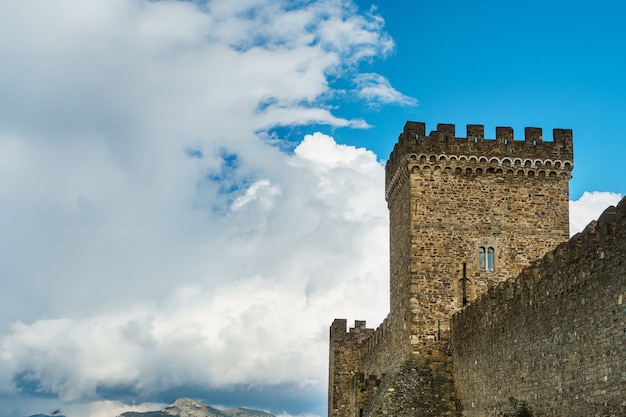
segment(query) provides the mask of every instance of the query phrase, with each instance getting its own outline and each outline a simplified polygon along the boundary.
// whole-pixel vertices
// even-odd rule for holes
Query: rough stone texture
[[[419,416],[424,417],[461,416],[461,406],[455,394],[452,373],[452,365],[451,358],[441,353],[430,355],[411,355],[394,370],[384,377],[380,388],[376,396],[372,399],[371,404],[365,414],[372,417],[381,417],[385,416],[404,417]]]
[[[466,138],[456,138],[454,125],[438,125],[437,130],[425,137],[425,124],[408,122],[387,164],[386,194],[390,210],[391,238],[391,318],[404,314],[402,326],[410,329],[411,351],[418,353],[425,347],[447,336],[450,316],[463,306],[463,294],[469,303],[490,286],[516,275],[525,266],[566,240],[569,232],[568,213],[568,184],[571,174],[573,156],[571,131],[557,130],[554,135],[554,142],[542,142],[541,129],[527,128],[525,141],[514,141],[511,128],[497,128],[495,140],[485,140],[482,125],[469,125]],[[494,271],[481,270],[479,263],[479,248],[494,249]],[[463,280],[463,264],[466,264],[467,279]]]
[[[507,412],[510,397],[526,403],[535,416],[589,417],[594,416],[626,416],[626,198],[618,206],[607,209],[597,222],[593,222],[582,232],[525,270],[513,281],[504,283],[486,293],[473,305],[453,317],[452,334],[456,384],[462,396],[467,416],[499,416]]]
[[[182,417],[198,417],[213,416],[212,410],[204,404],[189,398],[179,398],[170,406],[166,407],[163,411],[173,416]]]
[[[330,335],[328,413],[329,416],[354,417],[357,410],[362,409],[365,402],[363,394],[370,385],[377,386],[376,378],[366,387],[364,375],[360,370],[360,347],[364,340],[368,339],[373,332],[372,328],[367,330],[365,321],[355,321],[355,327],[346,332],[347,324],[346,319],[335,319],[330,330]]]
[[[329,416],[360,417],[367,414],[374,398],[381,398],[380,380],[402,380],[395,372],[411,355],[426,356],[448,351],[451,316],[489,288],[517,274],[532,260],[540,257],[568,238],[568,184],[573,166],[572,130],[554,129],[552,142],[543,142],[541,128],[526,128],[524,141],[514,140],[512,128],[496,128],[496,140],[485,139],[483,125],[467,125],[467,137],[456,137],[454,125],[441,124],[427,136],[424,123],[408,122],[386,165],[386,197],[390,213],[390,313],[377,329],[368,329],[361,320],[346,334],[346,320],[335,320],[331,328],[329,375]],[[493,250],[493,270],[481,269],[479,255],[480,249]],[[420,401],[417,389],[412,400],[402,396],[408,402]]]

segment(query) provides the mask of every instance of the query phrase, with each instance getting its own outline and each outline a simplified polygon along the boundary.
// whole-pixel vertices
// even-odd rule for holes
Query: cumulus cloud
[[[160,394],[184,387],[200,392],[237,387],[285,386],[284,392],[324,392],[327,328],[333,317],[352,317],[379,322],[386,312],[387,260],[387,215],[383,195],[384,170],[372,152],[337,144],[333,138],[317,133],[308,134],[293,152],[284,152],[265,139],[271,127],[314,123],[353,128],[367,128],[366,120],[342,118],[326,100],[333,95],[328,76],[353,78],[359,61],[387,54],[394,46],[374,12],[359,13],[351,0],[323,0],[298,3],[265,0],[188,2],[114,0],[85,2],[76,0],[49,2],[25,1],[0,3],[0,60],[3,64],[0,92],[0,268],[5,290],[0,293],[0,401],[13,403],[12,414],[41,412],[29,398],[51,396],[69,406],[118,407],[117,399],[161,402]]]
[[[237,197],[231,206],[231,210],[235,211],[240,209],[251,202],[256,200],[267,210],[271,209],[274,205],[275,201],[275,197],[279,196],[281,192],[280,189],[272,185],[270,181],[263,179],[257,181],[246,190],[245,194]]]
[[[81,415],[87,417],[113,417],[129,411],[134,412],[144,412],[160,410],[170,404],[154,403],[146,403],[139,405],[131,405],[116,401],[106,401],[95,401],[86,406],[82,405],[77,406],[73,405],[69,406],[65,412],[69,414],[70,412],[75,415]]]
[[[374,105],[416,105],[417,101],[397,91],[383,75],[357,72],[361,61],[388,55],[395,47],[374,9],[361,14],[352,0],[253,0],[237,1],[59,0],[52,2],[22,0],[0,3],[0,265],[0,417],[34,414],[60,408],[67,416],[112,416],[128,410],[160,410],[177,393],[211,397],[210,392],[229,393],[232,404],[285,410],[282,416],[324,414],[299,406],[283,407],[289,398],[310,405],[312,396],[325,402],[328,327],[334,317],[365,319],[375,326],[388,312],[388,257],[388,222],[383,190],[384,169],[371,151],[338,144],[332,136],[310,132],[292,152],[283,152],[269,132],[274,127],[318,124],[355,129],[369,128],[367,120],[342,116],[330,99],[343,96],[333,89],[331,79],[352,82],[358,98]],[[587,193],[571,204],[572,232],[578,231],[620,197],[610,193]],[[254,399],[242,396],[256,390],[264,394]]]
[[[607,208],[612,205],[616,205],[621,200],[622,195],[617,193],[593,191],[594,192],[585,192],[578,200],[570,201],[570,235],[573,235],[583,230],[592,220],[596,220],[602,213]]]
[[[140,400],[152,398],[158,391],[188,385],[214,389],[232,386],[277,386],[289,384],[305,389],[317,389],[325,384],[326,370],[318,365],[327,358],[327,327],[335,315],[359,314],[376,322],[381,320],[388,308],[380,293],[387,291],[387,232],[386,209],[382,196],[383,169],[372,152],[336,144],[329,136],[317,134],[307,137],[286,162],[287,175],[274,186],[262,179],[254,183],[232,204],[230,215],[221,218],[223,229],[233,231],[219,236],[222,250],[216,253],[205,252],[206,262],[194,258],[196,272],[205,274],[204,281],[178,275],[172,276],[168,294],[156,300],[137,299],[134,305],[84,317],[72,317],[13,323],[0,344],[0,356],[4,364],[0,373],[5,391],[35,385],[38,391],[56,395],[66,403],[97,396],[98,391],[122,386]],[[134,278],[149,285],[151,277],[138,276]],[[215,276],[211,270],[225,271],[222,276]]]
[[[82,403],[64,404],[62,408],[56,408],[64,415],[71,416],[94,417],[113,417],[118,416],[125,412],[144,412],[160,410],[170,404],[160,403],[145,403],[138,405],[125,403],[118,401],[103,400],[101,401],[95,401],[87,403]],[[47,407],[52,411],[54,408]]]

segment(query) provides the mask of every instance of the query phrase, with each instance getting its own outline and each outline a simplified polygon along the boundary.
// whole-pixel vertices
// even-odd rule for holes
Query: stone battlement
[[[343,339],[353,337],[349,335],[355,335],[363,333],[370,333],[374,331],[374,329],[367,328],[366,321],[362,320],[355,320],[354,327],[347,328],[347,319],[335,319],[332,324],[330,331],[332,336],[337,339]]]
[[[410,163],[412,169],[427,165],[432,169],[449,169],[450,173],[466,175],[484,174],[542,176],[549,178],[565,175],[569,176],[573,167],[573,144],[572,131],[568,129],[553,129],[553,142],[543,142],[542,128],[526,127],[524,140],[515,140],[512,127],[496,127],[496,139],[484,139],[484,125],[466,125],[466,137],[456,137],[454,124],[438,124],[437,129],[426,136],[426,123],[416,122],[407,122],[394,148],[386,165],[386,187],[388,196],[402,170]]]

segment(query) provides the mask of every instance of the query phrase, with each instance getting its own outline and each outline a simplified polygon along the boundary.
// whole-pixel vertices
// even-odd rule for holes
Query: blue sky
[[[496,126],[512,126],[520,140],[525,126],[541,127],[547,141],[553,128],[574,129],[575,165],[570,198],[572,233],[578,230],[626,193],[622,172],[626,60],[624,52],[626,6],[616,2],[498,2],[494,1],[384,2],[341,0],[280,1],[272,0],[149,1],[145,0],[23,0],[0,3],[0,277],[4,289],[0,294],[0,417],[28,415],[60,409],[68,416],[111,417],[130,410],[156,410],[184,395],[218,406],[242,406],[266,409],[279,416],[325,416],[329,324],[335,318],[364,319],[376,327],[388,312],[388,237],[383,164],[407,120],[457,125],[457,136],[463,136],[466,124],[484,124],[486,137],[494,137]]]
[[[626,193],[626,182],[622,177],[622,160],[626,153],[624,141],[619,139],[626,126],[624,111],[626,107],[626,57],[624,53],[626,34],[623,24],[626,13],[623,3],[616,1],[585,2],[579,1],[520,2],[498,1],[444,1],[414,1],[402,3],[358,1],[362,10],[374,6],[385,21],[385,29],[395,42],[395,48],[388,58],[375,61],[370,68],[389,79],[395,89],[419,101],[419,106],[393,106],[368,108],[367,102],[349,109],[352,118],[362,113],[375,128],[362,132],[346,132],[340,136],[356,146],[366,146],[383,158],[389,153],[403,120],[425,121],[433,130],[437,123],[455,123],[459,137],[464,134],[466,124],[485,124],[485,134],[495,136],[495,126],[512,126],[518,138],[522,139],[524,126],[543,127],[544,140],[551,140],[552,128],[571,128],[574,132],[576,169],[571,185],[571,197],[577,199],[586,191],[593,190]]]

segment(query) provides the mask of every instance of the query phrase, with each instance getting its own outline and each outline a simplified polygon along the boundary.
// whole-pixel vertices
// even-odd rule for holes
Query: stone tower
[[[330,329],[329,386],[329,417],[356,417],[373,415],[381,394],[379,385],[384,376],[396,373],[397,365],[413,354],[433,358],[433,352],[446,351],[451,316],[489,288],[518,274],[521,269],[567,240],[569,233],[568,184],[573,166],[572,130],[554,129],[552,142],[544,142],[540,128],[525,128],[525,140],[514,140],[512,128],[496,127],[496,139],[485,139],[483,125],[468,125],[466,137],[456,137],[454,125],[441,124],[427,136],[425,123],[407,122],[386,164],[386,195],[390,216],[390,314],[376,330],[367,328],[365,321],[356,321],[355,327],[346,332],[346,319],[336,319]],[[450,365],[444,354],[440,362],[443,369]],[[431,392],[433,400],[444,398],[440,392]]]
[[[447,336],[451,315],[489,287],[518,274],[521,269],[569,237],[568,184],[573,166],[572,130],[554,129],[552,142],[543,142],[540,128],[526,128],[524,141],[514,141],[512,128],[497,127],[495,140],[485,140],[483,125],[468,125],[466,137],[455,137],[455,125],[441,124],[427,136],[424,123],[407,122],[386,166],[386,197],[390,214],[390,321],[395,334],[415,353]]]

